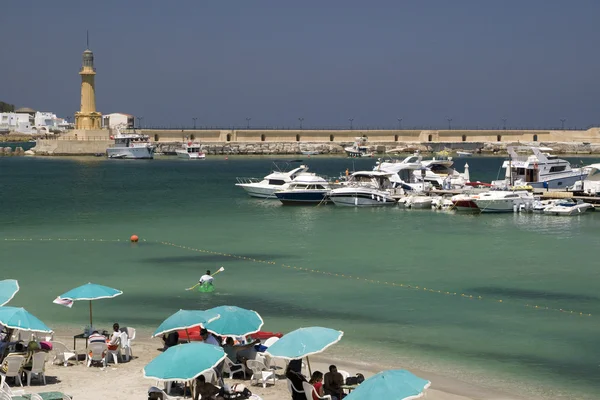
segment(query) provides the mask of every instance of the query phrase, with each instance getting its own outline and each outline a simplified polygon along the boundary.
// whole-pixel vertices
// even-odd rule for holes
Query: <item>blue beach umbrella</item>
[[[220,318],[211,322],[204,324],[204,328],[211,332],[221,336],[245,336],[260,331],[261,327],[263,326],[264,322],[260,315],[255,311],[241,308],[234,306],[221,306],[206,310],[219,314]]]
[[[193,310],[180,310],[163,321],[153,334],[152,337],[158,336],[168,332],[185,329],[188,329],[205,324],[220,318],[219,314],[210,310],[205,311]]]
[[[378,400],[382,399],[395,400],[406,400],[419,398],[424,395],[424,390],[430,386],[431,382],[416,376],[407,370],[389,370],[378,373],[363,382],[344,399],[347,400]]]
[[[155,358],[143,368],[145,378],[166,381],[188,381],[194,379],[217,365],[225,359],[225,355],[224,350],[220,347],[208,344],[194,342],[170,347],[166,351]]]
[[[0,306],[7,304],[15,295],[19,290],[19,286],[17,280],[8,279],[0,281]]]
[[[90,327],[93,327],[92,314],[92,300],[111,298],[121,295],[122,291],[105,286],[91,283],[89,283],[73,289],[61,295],[53,302],[71,307],[73,301],[85,300],[89,300]]]
[[[299,359],[323,352],[327,348],[340,341],[343,335],[342,331],[321,327],[308,327],[301,328],[286,334],[268,348],[266,352],[272,356],[290,360],[295,359]]]
[[[12,329],[16,329],[26,331],[42,332],[47,333],[52,333],[53,331],[39,319],[27,311],[23,308],[11,307],[0,307],[0,324]]]

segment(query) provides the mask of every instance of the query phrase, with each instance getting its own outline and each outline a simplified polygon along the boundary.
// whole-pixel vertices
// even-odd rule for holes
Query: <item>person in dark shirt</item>
[[[329,372],[324,375],[323,389],[325,394],[331,395],[332,399],[339,400],[345,396],[341,387],[345,383],[342,375],[337,371],[337,367],[334,365],[329,366]]]
[[[285,373],[286,378],[290,381],[292,385],[295,390],[292,390],[292,400],[306,400],[303,387],[303,382],[307,382],[306,378],[301,374],[302,360],[291,360],[286,368]]]

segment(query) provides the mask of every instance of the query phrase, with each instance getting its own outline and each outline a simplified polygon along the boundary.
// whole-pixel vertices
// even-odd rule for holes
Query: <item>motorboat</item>
[[[413,172],[415,176],[420,177],[426,182],[430,183],[437,188],[442,188],[447,190],[464,188],[470,181],[469,165],[465,163],[464,171],[462,174],[453,168],[454,162],[452,157],[437,156],[429,160],[423,160],[421,161],[423,169]]]
[[[580,180],[584,180],[589,172],[582,168],[572,168],[569,162],[548,153],[552,148],[529,146],[508,146],[509,159],[503,162],[502,168],[505,169],[505,180],[491,182],[494,186],[503,189],[509,188],[515,186],[530,186],[533,188],[564,189],[573,185]]]
[[[463,211],[472,212],[476,211],[479,212],[479,208],[475,201],[480,196],[476,194],[459,194],[451,197],[450,201],[451,201],[453,205],[452,209],[459,211]]]
[[[531,208],[534,200],[533,193],[526,191],[512,191],[492,190],[494,191],[484,192],[479,194],[479,197],[473,200],[482,213],[491,213],[512,212],[521,210],[525,208]]]
[[[431,209],[432,207],[433,200],[431,197],[423,195],[408,195],[398,200],[398,204],[404,206],[405,208],[420,209]]]
[[[328,196],[331,189],[331,187],[328,181],[321,177],[313,174],[299,174],[289,185],[287,189],[275,192],[276,197],[284,204],[316,204],[327,203],[329,200]]]
[[[432,208],[438,210],[451,210],[454,208],[454,204],[451,200],[451,199],[440,196],[436,196],[438,197],[432,197]]]
[[[556,205],[562,202],[565,202],[565,199],[547,199],[543,200],[535,200],[532,204],[531,211],[535,213],[542,213],[548,208],[554,207]]]
[[[311,151],[312,150],[304,150],[306,151],[301,151],[301,154],[309,156],[312,155],[316,155],[320,154],[320,152],[315,150]]]
[[[373,169],[375,171],[382,171],[397,174],[401,182],[401,187],[407,191],[424,192],[431,189],[432,185],[422,179],[421,171],[425,169],[422,164],[422,157],[416,151],[416,153],[401,160],[392,158],[384,159],[379,158]],[[415,172],[419,172],[420,180]]]
[[[188,142],[183,144],[183,147],[179,149],[176,149],[176,153],[179,158],[189,159],[193,159],[198,160],[206,158],[206,154],[201,150],[201,143]]]
[[[595,207],[591,204],[583,202],[564,201],[564,200],[560,202],[543,210],[543,213],[547,215],[566,216],[573,216],[581,214]]]
[[[354,142],[352,146],[347,147],[343,148],[349,157],[372,157],[373,153],[367,143],[368,138],[365,135],[360,137],[356,137]]]
[[[580,180],[576,181],[574,185],[568,189],[571,191],[578,192],[586,195],[595,196],[600,196],[600,163],[596,163],[583,167],[586,177],[584,180]]]
[[[397,175],[392,173],[380,171],[357,171],[348,176],[348,180],[344,183],[342,187],[333,189],[329,194],[329,198],[335,205],[346,206],[385,206],[394,205],[397,201],[390,195],[394,184],[391,179],[397,180]]]
[[[458,151],[455,153],[459,156],[457,157],[471,157],[473,153],[464,151]]]
[[[109,146],[106,151],[107,157],[113,159],[153,159],[155,148],[156,147],[149,142],[149,135],[133,133],[122,133],[115,127],[117,134],[110,136],[114,140],[114,144]]]
[[[272,199],[277,199],[275,192],[288,189],[292,181],[299,176],[304,174],[315,175],[311,173],[308,173],[308,167],[304,165],[288,170],[290,164],[286,162],[283,166],[278,163],[274,163],[275,167],[274,171],[266,176],[262,180],[255,178],[246,178],[238,177],[235,185],[244,189],[250,196],[254,197]]]

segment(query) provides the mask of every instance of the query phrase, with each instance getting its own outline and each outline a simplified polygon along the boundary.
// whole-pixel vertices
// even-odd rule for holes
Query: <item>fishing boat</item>
[[[206,154],[201,151],[201,143],[188,142],[184,143],[182,148],[176,150],[176,155],[177,153],[178,158],[191,159],[201,160],[206,158]]]
[[[150,143],[148,135],[135,133],[125,134],[122,133],[115,127],[117,134],[110,137],[114,140],[114,143],[107,148],[106,153],[108,158],[115,159],[153,159],[155,148],[155,146]]]
[[[372,157],[373,153],[371,150],[370,146],[367,145],[368,138],[365,135],[360,137],[356,137],[354,142],[352,146],[347,147],[343,148],[349,157]]]

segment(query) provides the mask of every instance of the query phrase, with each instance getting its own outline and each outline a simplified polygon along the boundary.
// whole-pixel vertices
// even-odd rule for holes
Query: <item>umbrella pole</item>
[[[187,327],[185,330],[187,337],[187,339],[188,343],[192,343],[191,342],[189,334],[188,329]]]
[[[92,318],[92,302],[90,299],[89,303],[89,307],[90,321],[90,328],[91,330],[93,325]],[[91,332],[90,333],[91,335]]]
[[[312,375],[311,367],[310,365],[309,358],[308,356],[306,357],[309,374],[309,377],[313,376]]]

